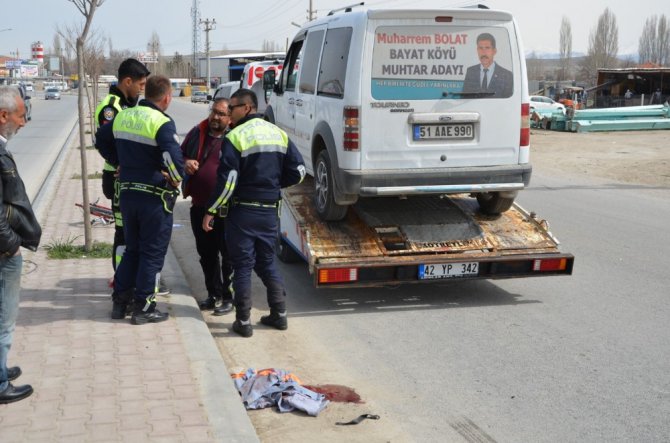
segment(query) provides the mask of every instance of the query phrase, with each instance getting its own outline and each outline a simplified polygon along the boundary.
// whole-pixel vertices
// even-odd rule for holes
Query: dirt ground
[[[622,182],[639,184],[657,187],[670,188],[670,130],[578,133],[562,132],[538,129],[531,129],[531,161],[534,171],[560,172],[565,174],[587,176]]]

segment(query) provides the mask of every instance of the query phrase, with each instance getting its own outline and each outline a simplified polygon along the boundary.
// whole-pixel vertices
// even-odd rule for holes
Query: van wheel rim
[[[317,206],[320,210],[326,207],[328,191],[328,176],[326,168],[324,162],[319,162],[317,166],[317,171],[315,183],[315,187],[317,202]]]

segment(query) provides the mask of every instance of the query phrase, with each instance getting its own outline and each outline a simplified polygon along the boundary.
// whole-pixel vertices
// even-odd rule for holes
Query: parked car
[[[560,110],[565,115],[566,110],[564,105],[555,101],[549,97],[541,96],[530,96],[530,108],[531,112],[536,109],[541,110],[549,109]]]
[[[194,103],[205,103],[205,104],[209,103],[209,99],[207,93],[203,91],[193,91],[191,97],[191,102]]]
[[[55,99],[60,100],[61,96],[60,95],[60,91],[56,88],[47,88],[45,92],[45,100]]]

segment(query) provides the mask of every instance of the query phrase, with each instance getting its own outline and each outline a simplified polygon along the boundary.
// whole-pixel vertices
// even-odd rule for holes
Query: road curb
[[[197,380],[202,400],[216,441],[239,442],[256,442],[260,441],[237,391],[234,386],[229,372],[187,283],[186,278],[171,247],[169,247],[162,274],[172,291],[169,298],[169,302],[190,361],[193,374]]]

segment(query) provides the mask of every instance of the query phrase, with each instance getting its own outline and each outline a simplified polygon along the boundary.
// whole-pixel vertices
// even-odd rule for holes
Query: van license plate
[[[474,139],[474,124],[447,124],[443,125],[413,125],[413,140],[433,140],[456,139]]]
[[[479,272],[478,262],[467,262],[465,263],[428,264],[423,264],[419,265],[419,279],[433,279],[456,278],[470,277],[477,276]]]

